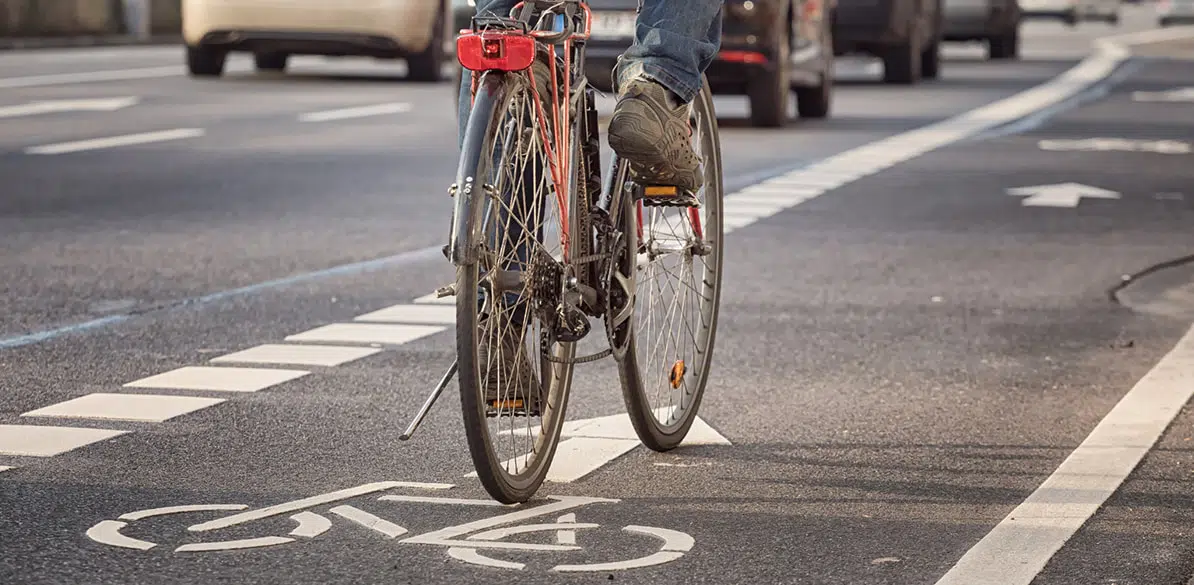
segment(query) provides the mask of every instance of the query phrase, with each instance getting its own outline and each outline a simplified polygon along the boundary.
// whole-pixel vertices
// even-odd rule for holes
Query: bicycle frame
[[[584,62],[584,43],[591,34],[591,11],[584,0],[528,0],[516,5],[510,14],[520,13],[517,18],[473,17],[473,29],[461,29],[457,41],[457,59],[461,66],[470,72],[470,103],[475,109],[479,90],[483,90],[481,99],[499,99],[503,90],[502,78],[509,73],[527,71],[531,66],[540,45],[547,45],[554,55],[556,47],[563,45],[565,78],[558,81],[555,67],[550,67],[551,95],[559,95],[561,82],[565,98],[563,108],[553,99],[550,112],[545,112],[533,74],[529,76],[539,125],[553,129],[554,143],[545,145],[560,212],[562,242],[565,260],[571,257],[568,209],[570,193],[568,171],[571,167],[569,131],[575,90],[584,86],[572,87],[574,53],[579,64]],[[449,191],[456,199],[452,228],[446,255],[457,266],[476,262],[476,251],[469,249],[468,242],[478,224],[481,207],[478,203],[475,183],[477,174],[473,161],[462,160],[455,182]],[[488,120],[480,121],[471,115],[465,130],[465,147],[483,140]],[[563,30],[543,30],[547,19],[558,21],[563,20]],[[534,29],[529,28],[529,21],[537,9],[541,11]],[[583,15],[581,31],[577,31],[577,15]],[[495,26],[496,30],[478,27],[478,23]],[[555,10],[563,6],[562,14]]]

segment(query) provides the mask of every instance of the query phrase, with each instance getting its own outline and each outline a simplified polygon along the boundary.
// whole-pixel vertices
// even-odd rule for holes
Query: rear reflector
[[[471,31],[458,37],[457,42],[457,58],[462,67],[471,71],[484,71],[488,70],[515,71],[523,70],[531,66],[535,52],[535,43],[534,39],[519,32],[491,32],[477,33]]]

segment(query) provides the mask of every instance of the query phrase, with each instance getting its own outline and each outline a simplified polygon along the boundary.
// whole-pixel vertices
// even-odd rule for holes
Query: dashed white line
[[[256,392],[266,388],[308,375],[309,371],[276,369],[188,366],[125,384],[125,387],[224,391],[235,392]]]
[[[0,78],[0,89],[10,89],[91,82],[154,78],[182,75],[185,68],[178,66],[167,66],[165,67],[154,67],[74,73],[55,74],[7,78]]]
[[[222,399],[180,396],[94,393],[24,413],[20,416],[36,417],[86,418],[91,419],[122,420],[144,422],[160,422],[224,402]]]
[[[376,348],[316,345],[265,344],[215,358],[210,361],[216,363],[239,363],[284,364],[333,367],[370,356],[383,351]]]
[[[26,154],[41,155],[53,155],[120,147],[155,143],[199,137],[205,135],[205,130],[196,128],[182,128],[169,130],[125,135],[60,143],[31,147],[25,150]]]
[[[51,457],[97,442],[105,440],[127,433],[127,431],[102,429],[24,425],[0,425],[0,454],[5,455],[43,457]]]
[[[348,323],[337,323],[319,327],[302,333],[286,337],[286,341],[336,342],[396,345],[403,344],[444,331],[447,327],[437,326]]]
[[[9,470],[14,469],[14,467],[10,466],[0,466],[0,472],[3,472]]]
[[[359,118],[408,112],[412,109],[410,103],[387,103],[375,105],[340,109],[302,114],[297,118],[302,122],[320,122]]]
[[[415,304],[399,304],[356,317],[355,321],[400,323],[421,324],[454,324],[456,320],[456,306],[421,305]]]

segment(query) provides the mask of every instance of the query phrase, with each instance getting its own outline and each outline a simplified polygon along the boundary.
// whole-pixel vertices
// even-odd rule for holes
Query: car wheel
[[[940,72],[940,57],[941,45],[940,41],[935,40],[926,51],[921,54],[921,67],[922,77],[926,79],[938,79]]]
[[[280,72],[285,70],[289,55],[282,53],[256,53],[254,56],[255,66],[258,71],[271,71]]]
[[[821,84],[815,87],[801,87],[796,89],[797,108],[800,118],[820,119],[828,117],[831,107],[833,88],[834,54],[830,27],[827,26],[824,33],[826,41],[822,49],[826,64],[824,70],[821,74]]]
[[[1063,20],[1065,24],[1071,27],[1077,27],[1079,20],[1076,11],[1073,10],[1066,14]]]
[[[781,21],[777,24],[781,29],[777,36],[777,45],[773,51],[775,67],[772,71],[760,70],[748,83],[747,93],[750,103],[750,115],[752,125],[758,127],[781,127],[786,125],[791,87],[789,64],[790,50],[790,31],[786,22]]]
[[[431,42],[423,52],[406,58],[408,69],[408,80],[424,82],[437,82],[443,79],[442,70],[443,64],[446,57],[444,47],[444,12],[442,2],[435,21]]]
[[[1108,17],[1107,22],[1112,26],[1120,26],[1120,15],[1118,11],[1112,14]]]
[[[188,70],[192,76],[203,77],[217,77],[223,74],[227,53],[210,47],[196,47],[186,46],[186,55]]]
[[[922,59],[918,34],[913,32],[907,44],[902,46],[892,47],[883,58],[884,66],[884,82],[891,84],[913,84],[920,80]]]
[[[1018,28],[1014,28],[1002,36],[998,37],[993,37],[988,40],[990,59],[997,60],[1016,59],[1018,55],[1019,41]]]

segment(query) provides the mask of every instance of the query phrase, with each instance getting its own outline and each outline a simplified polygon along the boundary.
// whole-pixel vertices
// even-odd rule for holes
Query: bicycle
[[[455,181],[447,191],[455,200],[449,239],[443,253],[457,267],[457,281],[436,291],[439,297],[456,295],[457,358],[402,437],[408,439],[449,380],[457,371],[468,447],[479,479],[491,496],[506,504],[528,501],[545,479],[561,435],[575,365],[613,356],[618,367],[625,405],[639,439],[652,450],[665,451],[678,447],[694,420],[705,389],[715,337],[721,285],[723,188],[717,123],[707,80],[690,106],[690,122],[705,174],[704,186],[696,194],[665,185],[643,185],[635,181],[626,162],[613,155],[604,184],[600,167],[600,130],[594,92],[584,76],[584,45],[590,34],[592,14],[585,0],[528,0],[515,6],[509,16],[477,15],[457,39],[457,59],[470,79],[471,107]],[[699,322],[677,332],[659,327],[652,316],[656,298],[684,303],[683,314]],[[590,318],[603,318],[608,349],[578,358],[575,346],[591,332]],[[669,260],[680,265],[678,281],[657,282],[654,269]],[[668,390],[666,406],[652,404],[647,386]],[[496,366],[497,393],[486,397],[487,375]],[[521,395],[502,385],[512,380],[520,384]],[[674,228],[670,238],[656,231],[663,227]],[[669,307],[664,317],[676,316],[676,307]],[[539,342],[527,343],[533,329]],[[517,329],[499,335],[512,322]],[[497,451],[511,445],[510,456]],[[521,472],[508,467],[523,462]],[[528,353],[540,358],[537,368]]]

